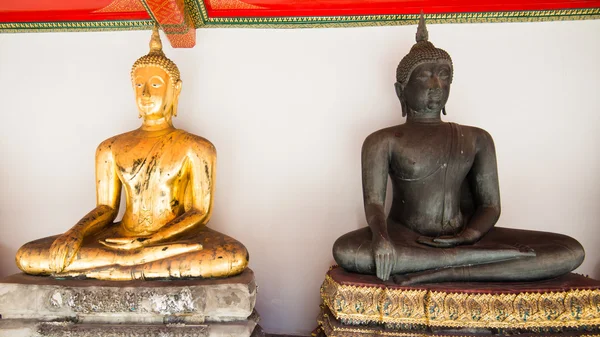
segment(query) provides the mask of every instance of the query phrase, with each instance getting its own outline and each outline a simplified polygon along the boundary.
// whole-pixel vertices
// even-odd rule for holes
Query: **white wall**
[[[314,327],[319,301],[319,286],[332,259],[331,247],[336,237],[364,225],[360,175],[360,149],[363,139],[376,129],[403,122],[393,87],[396,64],[414,43],[415,26],[344,29],[285,30],[199,29],[197,46],[191,50],[165,50],[180,67],[184,84],[176,126],[210,139],[218,149],[218,183],[212,227],[237,238],[247,245],[260,289],[258,308],[268,332],[306,333]],[[588,258],[577,271],[600,278],[600,64],[600,20],[525,24],[430,25],[430,37],[437,46],[447,49],[454,59],[455,73],[446,120],[483,127],[494,136],[498,154],[503,211],[499,225],[566,233],[583,242]],[[136,58],[146,53],[150,32],[109,32],[99,33],[0,34],[0,277],[16,272],[13,256],[20,245],[33,239],[65,231],[94,206],[94,149],[103,139],[139,126],[128,70]]]

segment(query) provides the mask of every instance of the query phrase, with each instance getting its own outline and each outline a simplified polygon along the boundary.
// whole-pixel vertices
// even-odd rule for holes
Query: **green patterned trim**
[[[417,24],[419,14],[399,15],[332,16],[326,17],[245,17],[223,18],[209,18],[203,0],[185,0],[185,5],[196,28],[212,27],[217,28],[314,28],[410,25]],[[469,13],[425,14],[428,23],[479,23],[502,22],[532,22],[581,20],[600,19],[600,8],[551,10],[543,11],[524,11]],[[0,33],[29,32],[80,31],[144,30],[152,29],[154,20],[126,20],[124,21],[99,21],[79,22],[75,21],[53,22],[0,23]],[[180,28],[181,25],[174,25],[169,28]],[[142,1],[148,12],[152,16],[144,1]],[[178,33],[174,30],[172,34]]]
[[[209,20],[205,4],[204,5],[204,0],[184,0],[184,4],[186,9],[190,15],[193,21],[196,28],[204,27],[206,23]]]
[[[334,16],[324,17],[244,17],[222,18],[209,18],[203,0],[185,0],[197,28],[204,27],[275,28],[315,28],[338,27],[382,26],[397,25],[412,25],[418,22],[419,14],[395,15]],[[459,13],[427,14],[425,16],[428,23],[476,23],[499,22],[525,22],[556,21],[600,19],[600,8],[587,8],[583,9],[575,9],[531,11],[487,12]]]
[[[143,30],[152,29],[154,22],[151,20],[134,20],[130,21],[90,21],[80,22],[76,21],[56,22],[27,22],[5,23],[0,23],[0,33],[34,32],[49,32],[72,31],[103,31],[126,30]]]

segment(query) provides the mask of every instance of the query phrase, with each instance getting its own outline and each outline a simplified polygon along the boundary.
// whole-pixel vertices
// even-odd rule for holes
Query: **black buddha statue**
[[[482,129],[441,121],[453,76],[453,65],[448,53],[429,42],[423,17],[421,17],[416,37],[417,42],[399,64],[397,71],[396,93],[401,103],[403,116],[407,116],[406,123],[377,131],[367,137],[362,147],[362,174],[364,205],[368,226],[343,235],[334,243],[333,254],[336,262],[347,271],[374,275],[385,281],[392,277],[398,284],[408,284],[453,281],[526,281],[550,278],[570,272],[579,266],[584,258],[584,248],[574,239],[562,234],[494,227],[500,215],[500,200],[495,150],[492,137]],[[391,210],[386,220],[384,208],[388,175],[392,181],[393,197]]]

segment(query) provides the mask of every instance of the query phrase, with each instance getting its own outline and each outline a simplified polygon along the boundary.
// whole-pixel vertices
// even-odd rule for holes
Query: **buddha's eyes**
[[[445,80],[449,78],[449,72],[446,70],[442,70],[438,75],[439,78]]]
[[[427,81],[431,77],[432,73],[428,71],[423,71],[418,74],[417,79],[420,81]]]
[[[160,83],[153,83],[149,85],[153,88],[158,88],[162,87],[162,84]],[[144,87],[142,86],[144,85],[140,83],[136,83],[135,86],[135,87],[140,88]]]

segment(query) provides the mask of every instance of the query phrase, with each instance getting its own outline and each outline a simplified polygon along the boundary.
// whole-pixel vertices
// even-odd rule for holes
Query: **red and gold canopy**
[[[76,0],[1,0],[0,5],[0,32],[39,31],[71,31],[149,29],[156,23],[163,29],[174,47],[193,47],[195,43],[195,29],[203,27],[246,27],[269,28],[326,27],[416,24],[421,9],[425,12],[426,20],[433,23],[534,21],[592,19],[600,19],[600,0],[531,0],[527,1],[449,0]]]

